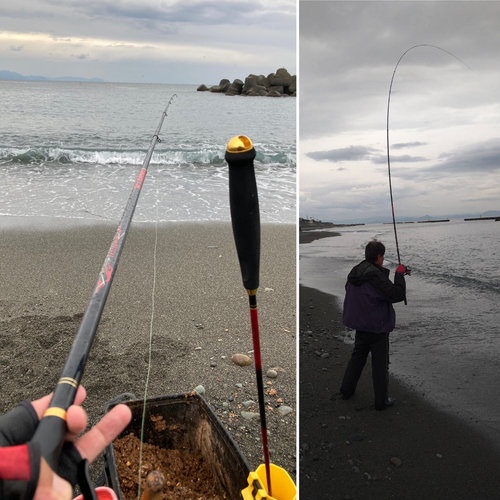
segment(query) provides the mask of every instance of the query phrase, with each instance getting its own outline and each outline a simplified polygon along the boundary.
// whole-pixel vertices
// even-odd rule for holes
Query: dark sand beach
[[[336,337],[344,331],[339,300],[334,296],[300,286],[300,332],[299,345],[300,367],[300,465],[300,500],[390,500],[439,500],[500,499],[500,479],[498,473],[500,452],[493,442],[476,428],[433,406],[412,389],[390,375],[389,392],[396,400],[395,406],[379,413],[374,409],[370,359],[367,363],[354,397],[347,401],[340,399],[339,387],[353,347]]]
[[[158,227],[155,304],[152,345],[152,360],[148,397],[189,392],[201,384],[206,390],[205,397],[231,434],[253,469],[263,462],[259,419],[246,420],[241,416],[242,402],[254,401],[250,411],[258,412],[254,365],[239,368],[230,360],[234,353],[248,354],[253,360],[248,298],[242,284],[230,223],[164,223]],[[71,227],[63,220],[7,218],[0,227],[0,274],[2,281],[0,300],[0,414],[12,409],[23,399],[36,399],[51,391],[56,384],[115,232],[117,225],[76,224]],[[152,311],[154,225],[132,224],[82,381],[87,390],[86,408],[91,426],[103,415],[105,403],[121,393],[132,392],[139,398],[144,397]],[[276,395],[267,397],[270,409],[267,414],[271,460],[295,476],[296,458],[296,322],[295,225],[262,225],[261,273],[258,300],[263,366],[266,388],[275,388]],[[285,416],[278,414],[278,406],[290,406],[294,410]],[[275,368],[279,375],[273,379],[265,376],[269,368]],[[103,464],[96,463],[92,472],[95,479]]]
[[[318,239],[320,239],[339,235],[340,234],[332,231],[315,231],[301,230],[299,234],[299,244],[309,243]]]

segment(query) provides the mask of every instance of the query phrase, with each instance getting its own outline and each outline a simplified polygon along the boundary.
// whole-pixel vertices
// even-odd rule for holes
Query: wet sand
[[[253,469],[263,462],[259,419],[249,421],[241,417],[242,403],[252,399],[251,411],[258,412],[254,365],[240,368],[230,361],[233,353],[253,354],[247,294],[243,287],[230,223],[169,223],[158,227],[155,309],[153,325],[152,360],[148,397],[189,392],[201,383],[207,391],[204,396],[228,429]],[[116,224],[72,223],[63,220],[4,218],[0,225],[0,274],[2,281],[0,300],[0,414],[12,408],[23,399],[36,399],[51,391],[56,384],[115,232]],[[104,413],[104,404],[121,393],[130,392],[142,399],[145,388],[152,307],[154,225],[133,225],[128,236],[82,381],[88,395],[84,404],[93,425]],[[274,388],[278,394],[269,397],[268,421],[271,461],[295,475],[296,379],[295,251],[296,239],[295,225],[262,225],[261,269],[258,301],[264,375],[269,368],[278,368],[278,378],[265,380],[266,388]],[[280,405],[290,406],[294,411],[286,416],[278,415]],[[99,464],[93,467],[93,478],[99,471]]]
[[[489,439],[476,428],[436,408],[410,388],[391,376],[389,386],[390,395],[396,398],[396,405],[380,413],[374,410],[370,360],[366,365],[355,395],[347,402],[340,398],[339,387],[353,347],[335,337],[344,331],[339,303],[334,296],[300,286],[300,332],[299,345],[300,367],[300,460],[300,500],[346,499],[359,500],[425,500],[433,499],[454,500],[482,499],[499,499],[500,481],[498,474],[500,451],[493,440]]]

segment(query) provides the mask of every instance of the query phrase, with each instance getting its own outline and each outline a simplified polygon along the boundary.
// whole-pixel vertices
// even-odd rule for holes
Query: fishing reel
[[[411,276],[411,274],[412,270],[410,266],[405,266],[405,271],[404,275],[408,275]]]

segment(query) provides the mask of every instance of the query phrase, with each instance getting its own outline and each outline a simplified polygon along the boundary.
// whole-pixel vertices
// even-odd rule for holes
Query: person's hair
[[[370,262],[373,263],[376,261],[379,255],[385,255],[385,247],[380,241],[376,240],[372,240],[366,245],[365,252],[365,259]]]

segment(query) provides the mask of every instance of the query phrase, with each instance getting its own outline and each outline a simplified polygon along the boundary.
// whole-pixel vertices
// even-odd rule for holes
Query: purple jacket
[[[362,331],[377,333],[388,333],[394,330],[396,315],[392,304],[403,301],[406,289],[404,275],[400,273],[395,273],[394,284],[389,280],[389,270],[378,265],[365,260],[353,268],[349,274],[346,285],[346,295],[343,310],[343,323],[347,327]]]

